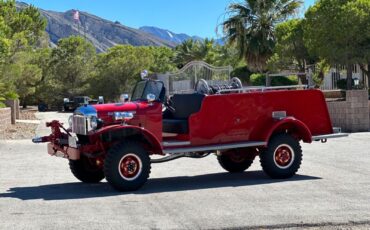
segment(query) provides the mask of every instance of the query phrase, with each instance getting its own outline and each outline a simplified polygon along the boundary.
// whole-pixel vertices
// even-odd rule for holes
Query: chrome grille
[[[88,126],[87,117],[79,115],[73,115],[72,122],[72,132],[77,134],[86,135],[87,135],[88,131]]]

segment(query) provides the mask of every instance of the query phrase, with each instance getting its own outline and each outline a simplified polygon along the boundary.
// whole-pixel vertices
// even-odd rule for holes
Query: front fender
[[[277,133],[286,132],[307,143],[311,143],[312,141],[312,136],[311,132],[307,126],[301,121],[293,117],[287,117],[275,123],[268,131],[265,135],[265,141],[268,142],[273,135]]]
[[[90,138],[90,142],[93,143],[99,139],[103,142],[102,138],[110,134],[114,134],[117,133],[122,135],[122,138],[128,138],[139,135],[143,137],[150,145],[150,152],[154,154],[164,155],[162,150],[161,143],[154,134],[150,132],[150,131],[140,127],[127,125],[111,125],[113,126],[108,126],[101,129],[95,132],[94,133]]]

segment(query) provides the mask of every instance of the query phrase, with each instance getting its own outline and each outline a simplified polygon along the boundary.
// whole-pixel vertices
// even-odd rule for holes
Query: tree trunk
[[[368,82],[367,80],[368,85],[366,85],[366,87],[367,89],[370,85],[370,61],[367,65],[367,69],[365,68],[365,64],[360,64],[360,68],[363,73],[367,76]]]
[[[301,85],[302,84],[307,84],[305,85],[309,84],[308,77],[307,79],[308,75],[307,74],[305,75],[299,75],[298,77]],[[305,73],[306,71],[305,61],[301,62],[302,61],[297,62],[300,64],[298,64],[299,68],[299,72],[301,73]]]
[[[347,64],[347,90],[351,90],[352,88],[352,79],[353,65],[351,64]]]
[[[27,108],[27,104],[26,99],[24,96],[22,99],[22,108],[25,109]]]

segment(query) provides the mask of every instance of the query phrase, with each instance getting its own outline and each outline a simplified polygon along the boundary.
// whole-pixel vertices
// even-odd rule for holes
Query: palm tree
[[[186,64],[191,61],[198,61],[202,60],[208,62],[212,62],[212,55],[211,55],[215,48],[215,44],[213,39],[209,39],[207,38],[204,40],[198,40],[190,39],[185,41],[176,47],[175,50],[174,62],[178,65],[182,66]]]
[[[237,3],[231,3],[228,7],[227,14],[228,18],[222,23],[223,31],[228,42],[235,45],[239,51],[240,57],[245,59],[250,70],[255,71],[262,72],[266,71],[266,63],[273,53],[275,45],[275,26],[279,23],[285,20],[296,12],[302,3],[300,0],[244,0],[243,2]]]

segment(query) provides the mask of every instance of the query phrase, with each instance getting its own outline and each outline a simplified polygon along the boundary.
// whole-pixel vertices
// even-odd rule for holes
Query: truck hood
[[[96,116],[99,118],[103,119],[107,117],[107,116],[111,116],[115,112],[126,112],[124,111],[136,112],[140,107],[140,103],[134,103],[131,102],[127,103],[118,103],[106,104],[86,105],[77,108],[74,113],[75,114],[87,116]]]
[[[126,102],[128,103],[117,103],[105,104],[101,104],[93,105],[94,108],[98,114],[98,115],[100,114],[116,112],[133,111],[135,111],[140,108],[140,104],[142,103],[130,102]]]

